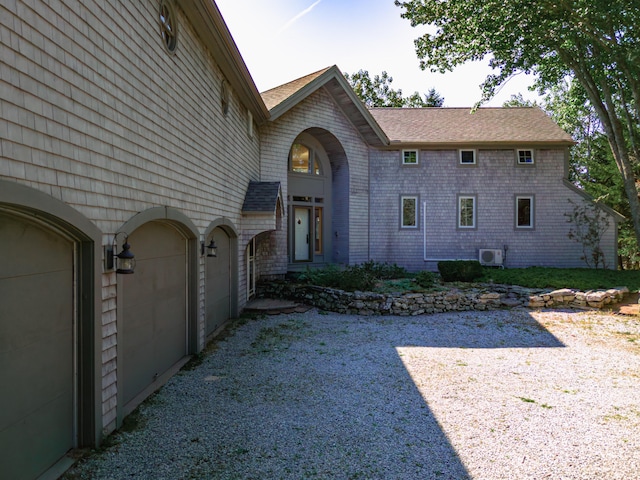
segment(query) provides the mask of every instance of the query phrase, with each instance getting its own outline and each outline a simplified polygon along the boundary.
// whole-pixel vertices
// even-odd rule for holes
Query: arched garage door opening
[[[0,383],[3,392],[0,396],[0,478],[33,479],[48,471],[61,472],[73,462],[65,456],[70,449],[95,443],[94,368],[94,307],[93,302],[94,242],[72,225],[43,211],[2,204],[0,199],[0,330]],[[42,203],[66,213],[70,208],[39,192],[31,192],[15,186],[6,186],[10,189],[17,188],[15,199],[23,194],[35,204]],[[90,225],[93,236],[100,235],[95,226]],[[69,216],[80,218],[79,214],[73,210]],[[80,222],[89,225],[89,221],[83,218]]]
[[[186,362],[189,354],[193,352],[195,333],[192,320],[196,307],[193,300],[196,270],[193,265],[195,239],[188,228],[174,222],[165,220],[154,220],[142,224],[129,233],[128,240],[136,259],[135,273],[131,275],[119,275],[118,282],[119,349],[119,378],[121,378],[123,412],[124,417],[161,385]]]
[[[213,335],[231,318],[237,318],[237,237],[234,228],[229,224],[218,224],[214,222],[210,227],[210,231],[205,237],[205,242],[207,246],[212,239],[217,247],[217,253],[215,257],[205,257],[205,288],[206,310],[205,335],[208,340]]]

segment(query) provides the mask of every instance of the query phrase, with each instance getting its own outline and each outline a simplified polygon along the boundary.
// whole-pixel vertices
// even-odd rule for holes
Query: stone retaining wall
[[[342,290],[278,281],[261,283],[258,287],[257,298],[286,298],[329,311],[347,314],[374,315],[414,315],[440,313],[450,311],[481,310],[522,307],[531,308],[588,308],[601,309],[609,305],[620,302],[629,291],[627,287],[618,287],[607,290],[582,292],[570,289],[548,291],[501,285],[480,285],[467,289],[459,289],[455,288],[434,292],[423,293],[383,294],[368,292],[347,292]]]

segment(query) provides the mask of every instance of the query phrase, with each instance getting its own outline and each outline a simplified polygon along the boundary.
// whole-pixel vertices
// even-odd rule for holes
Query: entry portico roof
[[[262,98],[270,113],[270,121],[274,121],[319,89],[324,88],[334,100],[367,143],[373,146],[383,146],[388,145],[389,141],[385,133],[377,123],[363,103],[357,96],[338,68],[334,65],[261,93]]]

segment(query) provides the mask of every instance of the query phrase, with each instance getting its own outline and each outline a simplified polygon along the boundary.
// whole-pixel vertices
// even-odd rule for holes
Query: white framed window
[[[402,164],[405,165],[418,165],[419,161],[419,159],[418,150],[402,150]]]
[[[534,155],[534,151],[531,149],[518,149],[516,154],[517,164],[520,165],[533,165],[535,162]]]
[[[414,229],[418,227],[418,196],[401,196],[400,215],[400,227],[404,229]]]
[[[472,150],[459,150],[459,164],[462,165],[475,165],[476,163],[476,151],[471,149]]]
[[[463,229],[476,229],[476,196],[470,195],[458,195],[458,228]]]
[[[515,226],[519,229],[534,229],[534,195],[517,195],[515,199]]]

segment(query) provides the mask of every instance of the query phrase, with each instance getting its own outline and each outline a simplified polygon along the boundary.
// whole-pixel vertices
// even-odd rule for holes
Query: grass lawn
[[[571,288],[584,291],[598,289],[605,289],[622,286],[627,286],[631,292],[640,290],[640,270],[623,270],[619,271],[613,270],[579,268],[569,269],[539,267],[531,267],[522,269],[499,269],[485,268],[483,277],[479,281],[516,285],[534,288]]]

